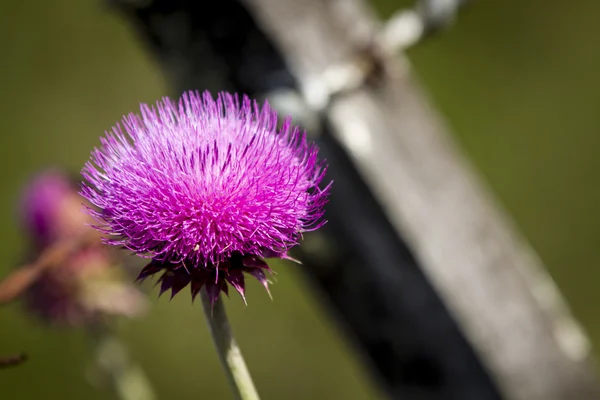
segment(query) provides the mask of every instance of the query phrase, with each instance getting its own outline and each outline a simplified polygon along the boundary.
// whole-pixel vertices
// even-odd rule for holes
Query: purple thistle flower
[[[204,285],[214,303],[222,290],[227,294],[227,282],[244,297],[244,272],[254,276],[268,289],[265,272],[271,271],[263,259],[271,257],[287,258],[287,251],[297,244],[303,232],[316,229],[324,224],[322,218],[329,188],[318,188],[327,168],[317,159],[317,148],[287,119],[277,129],[277,114],[266,104],[260,109],[257,103],[244,96],[240,105],[238,97],[223,92],[215,101],[209,93],[184,93],[177,104],[166,97],[154,107],[141,105],[141,116],[131,113],[101,139],[101,149],[95,149],[82,172],[87,182],[83,184],[82,195],[101,210],[89,212],[102,224],[96,228],[110,235],[109,244],[123,246],[141,256],[153,258],[138,277],[142,279],[160,272],[161,294],[170,289],[173,296],[190,283],[193,299]]]
[[[83,212],[81,205],[81,197],[77,194],[76,186],[67,175],[58,169],[48,169],[34,176],[25,188],[22,195],[20,211],[21,223],[25,231],[30,237],[37,250],[41,249],[53,242],[81,232],[89,221],[89,216]]]
[[[145,312],[146,300],[138,290],[125,280],[124,272],[115,264],[119,263],[106,248],[95,245],[82,247],[66,258],[61,264],[47,270],[29,287],[23,295],[27,310],[49,323],[67,325],[79,325],[92,324],[109,315],[135,316]],[[85,213],[81,204],[83,200],[77,192],[77,186],[67,174],[58,169],[49,169],[36,174],[26,186],[20,202],[21,223],[34,245],[33,257],[39,257],[40,252],[59,241],[85,234],[93,220],[89,215]]]

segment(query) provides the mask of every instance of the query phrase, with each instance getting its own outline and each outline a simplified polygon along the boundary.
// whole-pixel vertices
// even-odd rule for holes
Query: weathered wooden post
[[[402,399],[480,399],[551,400],[600,398],[599,383],[591,365],[589,343],[565,305],[557,289],[526,241],[520,237],[453,143],[445,126],[412,77],[409,64],[401,55],[388,54],[380,44],[389,38],[363,0],[224,0],[216,3],[185,0],[113,0],[150,44],[175,89],[231,89],[270,99],[274,106],[290,112],[314,134],[329,162],[331,177],[336,181],[328,212],[329,223],[321,236],[306,237],[304,270],[340,320],[368,366],[391,397]],[[421,32],[402,40],[416,40]]]

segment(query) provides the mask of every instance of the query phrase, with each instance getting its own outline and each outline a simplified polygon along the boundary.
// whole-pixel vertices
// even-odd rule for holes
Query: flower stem
[[[241,400],[260,400],[249,372],[237,343],[233,337],[224,306],[220,297],[217,300],[213,305],[204,287],[200,293],[205,314],[212,336],[218,354],[236,399]]]
[[[156,396],[148,379],[141,367],[134,362],[130,357],[126,345],[106,327],[97,327],[90,332],[95,344],[95,366],[100,374],[102,379],[107,381],[107,383],[120,400],[155,400]]]

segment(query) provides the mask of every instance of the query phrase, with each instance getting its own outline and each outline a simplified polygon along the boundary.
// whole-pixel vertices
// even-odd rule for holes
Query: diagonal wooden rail
[[[327,217],[330,221],[321,234],[308,236],[304,252],[305,271],[346,331],[366,363],[390,397],[406,399],[486,399],[551,400],[600,398],[598,382],[590,358],[589,343],[533,251],[517,232],[452,141],[447,129],[411,76],[409,63],[400,55],[394,56],[373,45],[382,26],[363,0],[226,0],[209,4],[190,0],[112,0],[149,44],[177,92],[186,89],[234,90],[268,97],[277,108],[292,114],[314,134],[330,164],[330,176],[335,180]]]

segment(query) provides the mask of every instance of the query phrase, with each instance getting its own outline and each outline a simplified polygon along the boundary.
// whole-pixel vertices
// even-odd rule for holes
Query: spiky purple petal
[[[245,282],[243,273],[242,269],[232,269],[230,272],[229,270],[227,276],[225,279],[241,296],[245,303],[246,302],[245,295]]]
[[[269,295],[269,297],[272,297],[268,286],[268,281],[265,274],[263,270],[259,268],[248,268],[246,271],[259,281],[263,286]]]

